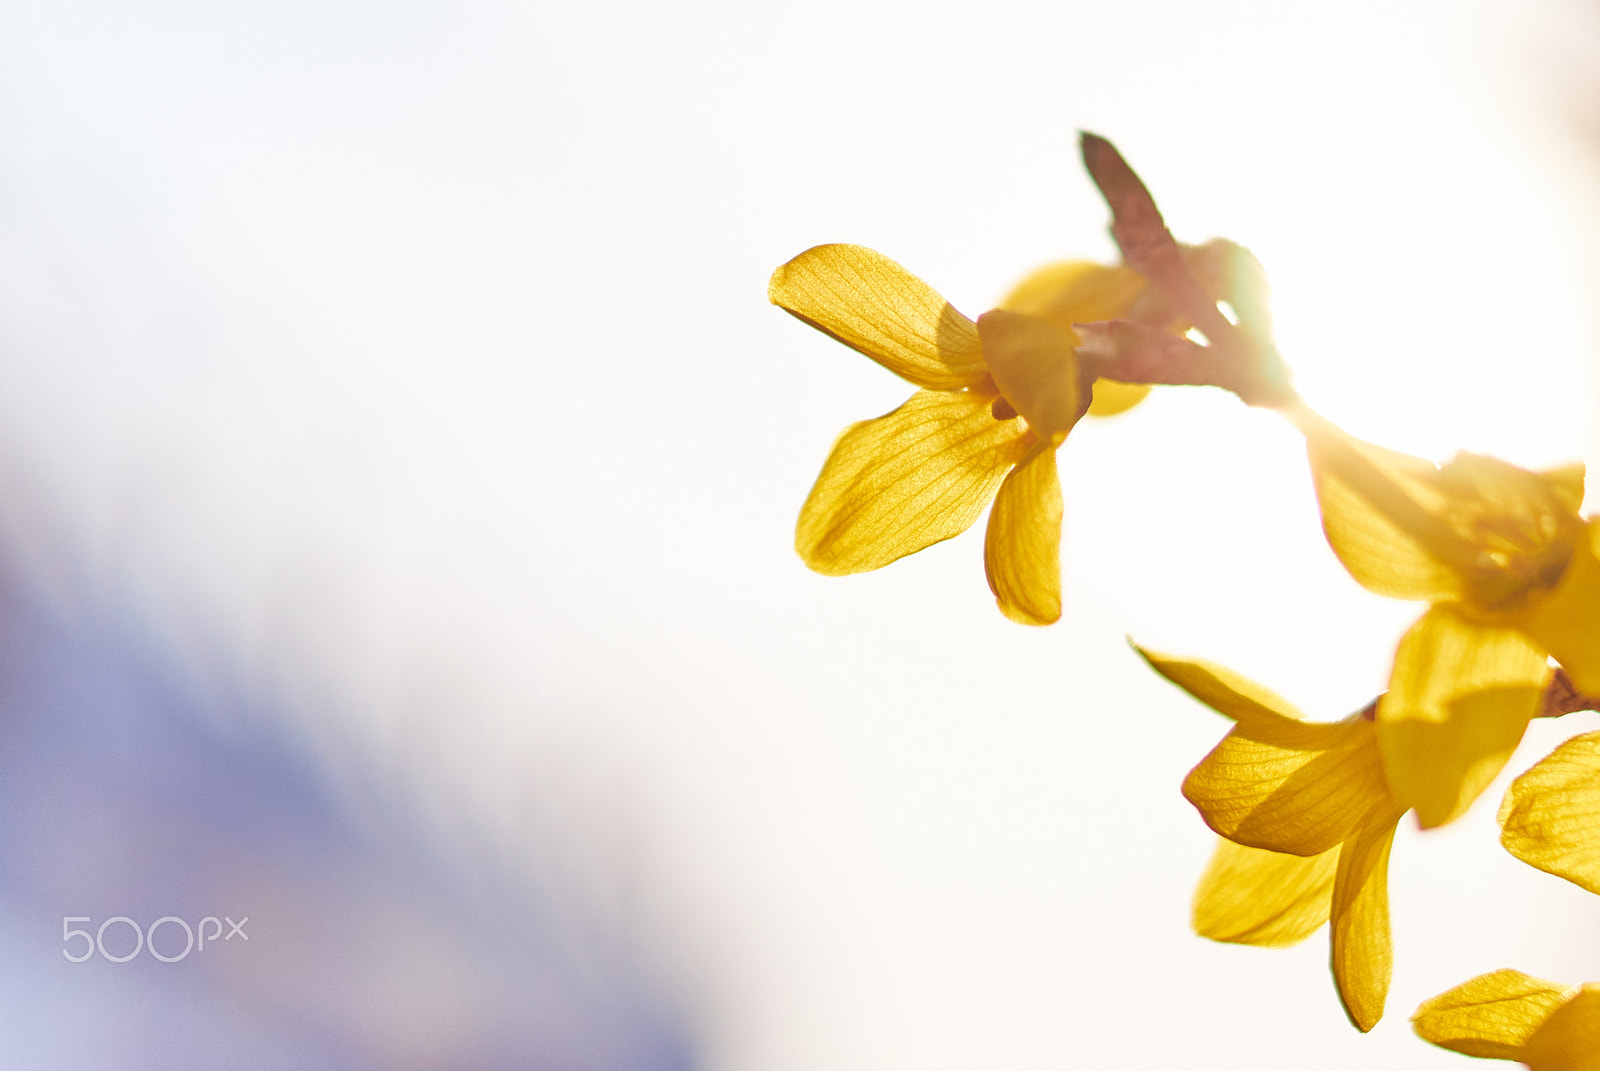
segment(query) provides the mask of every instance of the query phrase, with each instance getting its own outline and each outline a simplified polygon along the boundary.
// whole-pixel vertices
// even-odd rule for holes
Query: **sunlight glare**
[[[1251,185],[1250,235],[1236,234],[1262,258],[1272,282],[1275,335],[1306,401],[1356,434],[1440,461],[1462,448],[1492,453],[1534,468],[1579,457],[1584,445],[1580,429],[1593,418],[1593,405],[1581,389],[1550,392],[1548,384],[1585,382],[1586,322],[1554,195],[1540,185],[1552,180],[1530,163],[1531,136],[1400,88],[1386,87],[1380,103],[1366,102],[1360,127],[1350,126],[1350,94],[1315,94],[1296,102],[1302,120],[1271,147],[1273,174],[1284,179]]]

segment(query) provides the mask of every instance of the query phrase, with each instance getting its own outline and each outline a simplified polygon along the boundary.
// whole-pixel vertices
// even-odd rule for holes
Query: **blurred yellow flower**
[[[1460,815],[1491,781],[1514,751],[1551,678],[1550,655],[1560,662],[1581,692],[1600,693],[1600,522],[1580,518],[1584,473],[1581,464],[1538,474],[1486,456],[1463,453],[1443,466],[1354,439],[1302,407],[1291,415],[1305,432],[1327,539],[1355,580],[1378,594],[1432,604],[1399,644],[1388,691],[1377,708],[1378,740],[1387,777],[1399,802],[1415,809],[1423,827],[1439,826]]]
[[[1201,935],[1229,942],[1279,947],[1298,943],[1331,918],[1332,968],[1340,998],[1353,1024],[1367,1032],[1382,1017],[1392,966],[1387,883],[1388,858],[1396,826],[1405,809],[1390,794],[1379,755],[1374,723],[1363,712],[1336,723],[1309,723],[1282,698],[1218,666],[1139,651],[1159,674],[1237,724],[1185,779],[1183,792],[1213,830],[1224,838],[1202,878],[1194,900],[1194,926]]]
[[[1124,269],[1111,276],[1093,270],[1096,266],[1079,261],[1064,261],[1051,264],[1032,272],[1014,287],[999,304],[999,308],[1038,317],[1070,331],[1074,323],[1088,322],[1083,314],[1088,286],[1109,284],[1119,290],[1118,297],[1125,297],[1128,277],[1138,281],[1138,276]],[[1152,388],[1150,384],[1129,384],[1101,378],[1094,381],[1087,416],[1111,416],[1127,411],[1147,396]]]
[[[1589,891],[1600,894],[1600,732],[1591,732],[1571,738],[1513,782],[1499,808],[1503,844],[1512,855],[1535,867],[1568,880]]]
[[[1190,314],[1198,320],[1208,313],[1234,337],[1219,340],[1234,344],[1201,346],[1183,336],[1194,324],[1163,288],[1140,283],[1142,290],[1132,291],[1129,281],[1141,278],[1124,269],[1113,285],[1131,297],[1113,323],[1091,321],[1083,315],[1086,308],[1105,308],[1107,303],[1095,299],[1093,288],[1108,284],[1106,277],[1086,270],[1095,266],[1069,261],[1048,265],[1026,276],[1001,302],[1000,308],[1042,318],[1079,336],[1078,357],[1086,369],[1095,373],[1088,416],[1111,416],[1128,410],[1148,396],[1153,383],[1221,386],[1241,395],[1277,397],[1276,380],[1280,372],[1273,367],[1266,273],[1249,251],[1226,239],[1214,239],[1197,246],[1171,245],[1188,283],[1207,306]],[[1224,302],[1241,319],[1236,329],[1230,327],[1215,303]],[[1109,374],[1128,376],[1132,382],[1105,377]]]
[[[1479,976],[1421,1004],[1412,1019],[1417,1035],[1437,1045],[1473,1057],[1521,1061],[1535,1071],[1600,1071],[1600,984],[1562,986],[1512,970],[1505,969]]]
[[[816,246],[778,268],[769,285],[769,300],[920,387],[904,405],[883,417],[850,425],[839,437],[800,513],[795,549],[810,568],[832,576],[872,570],[967,530],[993,499],[985,544],[985,568],[991,588],[1004,615],[1025,624],[1048,624],[1060,618],[1059,543],[1063,508],[1054,452],[1088,406],[1089,387],[1074,352],[1078,337],[1063,322],[1113,319],[1131,304],[1144,286],[1139,276],[1127,269],[1080,263],[1058,278],[1051,319],[996,309],[973,321],[958,312],[925,283],[888,258],[858,245]]]

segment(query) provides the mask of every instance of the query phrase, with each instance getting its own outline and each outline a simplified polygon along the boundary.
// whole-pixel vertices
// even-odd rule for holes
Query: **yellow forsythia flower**
[[[1536,1071],[1600,1071],[1600,984],[1561,986],[1507,968],[1477,977],[1421,1004],[1412,1019],[1419,1036],[1437,1045],[1469,1056],[1521,1061]]]
[[[842,575],[872,570],[967,530],[993,499],[985,545],[985,571],[1002,613],[1024,624],[1048,624],[1060,618],[1059,545],[1063,507],[1054,453],[1089,403],[1075,351],[1077,336],[1059,321],[996,309],[972,322],[899,264],[865,247],[838,244],[814,247],[777,269],[769,285],[769,300],[862,353],[921,388],[904,405],[885,416],[851,425],[839,437],[800,513],[795,548],[809,567],[827,575]],[[1126,269],[1084,264],[1063,280],[1056,305],[1069,322],[1113,319],[1132,303],[1144,286],[1139,276]]]
[[[1600,731],[1570,738],[1511,784],[1498,814],[1502,827],[1502,844],[1516,857],[1535,867],[1568,880],[1600,895]]]
[[[1580,518],[1584,474],[1581,464],[1539,474],[1487,456],[1463,453],[1444,466],[1356,440],[1303,408],[1293,415],[1305,432],[1325,531],[1335,554],[1359,583],[1378,594],[1432,604],[1399,644],[1387,694],[1377,707],[1377,732],[1385,770],[1396,796],[1427,828],[1440,825],[1461,814],[1504,766],[1539,707],[1552,673],[1547,657],[1558,660],[1581,692],[1600,693],[1600,521]]]
[[[1298,943],[1331,917],[1332,968],[1340,998],[1353,1024],[1366,1032],[1382,1017],[1392,966],[1387,883],[1388,858],[1396,826],[1405,809],[1393,798],[1384,775],[1373,722],[1361,713],[1336,723],[1310,723],[1282,698],[1218,666],[1140,651],[1158,673],[1237,724],[1188,776],[1182,789],[1212,829],[1226,839],[1214,855],[1194,898],[1194,925],[1201,935],[1232,942],[1277,947]]]

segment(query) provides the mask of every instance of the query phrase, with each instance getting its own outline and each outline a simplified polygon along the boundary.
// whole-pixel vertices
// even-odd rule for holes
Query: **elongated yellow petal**
[[[1216,833],[1243,845],[1302,856],[1318,855],[1355,836],[1373,804],[1390,800],[1373,723],[1358,716],[1338,723],[1310,723],[1284,719],[1238,724],[1186,778],[1182,791]]]
[[[1470,1056],[1496,1059],[1523,1060],[1522,1048],[1554,1011],[1577,992],[1577,987],[1564,987],[1507,968],[1474,978],[1421,1004],[1412,1018],[1415,1032],[1430,1043]]]
[[[922,391],[887,416],[852,425],[839,437],[801,511],[796,533],[796,550],[809,567],[827,575],[842,575],[875,569],[968,529],[981,513],[1011,467],[1027,452],[1027,432],[1016,420],[996,421],[990,413],[990,398],[970,393]]]
[[[1337,848],[1309,858],[1244,847],[1220,838],[1193,897],[1192,920],[1196,934],[1219,941],[1275,948],[1289,947],[1306,939],[1329,918],[1332,891],[1338,856]]]
[[[1521,1057],[1533,1071],[1600,1071],[1600,985],[1591,983],[1583,986],[1580,991],[1555,1010],[1526,1043]]]
[[[769,300],[922,388],[938,390],[955,390],[982,385],[987,370],[975,326],[929,286],[888,257],[861,246],[832,243],[811,248],[778,268],[769,282]]]
[[[1040,441],[1001,484],[988,523],[985,542],[985,571],[1001,611],[1011,620],[1030,625],[1048,625],[1059,619],[1061,612],[1060,579],[1060,545],[1063,504],[1053,445]]]
[[[1501,805],[1502,843],[1512,855],[1533,866],[1563,878],[1600,895],[1600,732],[1591,732],[1568,740],[1512,783]]]
[[[1451,538],[1434,516],[1443,501],[1433,485],[1438,470],[1431,462],[1355,439],[1307,411],[1292,414],[1307,435],[1308,451],[1327,539],[1343,565],[1361,585],[1378,594],[1403,599],[1435,601],[1460,595],[1461,581],[1448,564],[1456,559],[1443,544]]]
[[[1561,663],[1579,690],[1592,695],[1600,695],[1600,518],[1589,521],[1557,586],[1541,596],[1534,596],[1522,609],[1506,616],[1507,623],[1523,631]]]
[[[1025,419],[1040,439],[1057,446],[1081,417],[1086,400],[1075,351],[1078,339],[1070,330],[1059,328],[1044,320],[1003,310],[992,310],[979,317],[977,326],[993,381],[1007,401]]]
[[[1433,607],[1404,635],[1397,651],[1389,689],[1377,708],[1378,739],[1388,780],[1397,802],[1415,808],[1424,829],[1446,824],[1463,813],[1501,769],[1521,739],[1529,720],[1536,714],[1551,673],[1544,652],[1517,631],[1471,623],[1446,607]]]
[[[1260,723],[1274,725],[1281,720],[1302,721],[1300,713],[1284,699],[1267,689],[1221,666],[1200,660],[1182,659],[1152,651],[1132,643],[1135,650],[1155,671],[1205,705],[1242,725]]]
[[[1382,1018],[1392,970],[1392,953],[1387,886],[1387,868],[1395,828],[1401,812],[1378,807],[1366,828],[1341,848],[1332,900],[1332,968],[1342,1003],[1353,1024],[1366,1033]]]

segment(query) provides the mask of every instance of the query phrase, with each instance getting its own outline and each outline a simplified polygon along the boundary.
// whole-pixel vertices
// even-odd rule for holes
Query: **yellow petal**
[[[996,497],[987,528],[985,544],[985,571],[1001,611],[1010,619],[1024,624],[1047,625],[1060,618],[1060,545],[1063,505],[1053,445],[1040,441],[1005,479]]]
[[[1332,900],[1332,968],[1343,1005],[1353,1024],[1363,1032],[1370,1031],[1382,1016],[1392,969],[1392,954],[1387,887],[1387,869],[1392,840],[1400,812],[1379,808],[1368,827],[1341,848]]]
[[[968,529],[982,512],[1007,472],[1027,451],[1027,432],[1016,420],[996,421],[990,413],[990,398],[970,393],[921,391],[887,416],[852,425],[839,437],[801,511],[796,533],[796,550],[809,567],[827,575],[842,575],[875,569]]]
[[[1575,513],[1581,509],[1584,497],[1585,465],[1581,462],[1575,462],[1558,468],[1544,471],[1537,474],[1557,500],[1566,510]]]
[[[1285,719],[1238,724],[1186,778],[1182,791],[1216,833],[1243,845],[1302,856],[1319,855],[1357,834],[1371,807],[1390,800],[1372,721],[1354,717],[1338,723],[1309,723]]]
[[[1522,630],[1565,667],[1578,690],[1591,695],[1600,695],[1600,519],[1590,520],[1576,544],[1566,569],[1556,587],[1529,600],[1523,608],[1505,616],[1507,623]]]
[[[1552,1013],[1578,991],[1575,987],[1563,987],[1507,968],[1474,978],[1422,1003],[1413,1016],[1414,1029],[1423,1039],[1447,1049],[1474,1057],[1513,1060],[1524,1060],[1522,1048]]]
[[[1120,266],[1107,266],[1085,261],[1064,261],[1047,265],[1024,278],[999,304],[1000,308],[1045,319],[1064,329],[1071,329],[1071,324],[1119,318],[1134,304],[1146,287],[1143,278],[1131,269]]]
[[[865,247],[843,244],[815,246],[776,269],[769,283],[769,300],[926,390],[953,390],[981,385],[987,370],[975,326],[928,285],[889,258]]]
[[[1091,416],[1102,417],[1117,415],[1130,409],[1144,399],[1153,388],[1148,384],[1129,384],[1103,379],[1096,379],[1092,387],[1091,399],[1087,414]]]
[[[1501,806],[1502,843],[1512,855],[1533,866],[1563,878],[1600,895],[1600,732],[1591,732],[1568,740],[1512,783]]]
[[[1353,439],[1303,406],[1286,410],[1306,434],[1326,532],[1337,554],[1360,583],[1381,594],[1438,602],[1459,600],[1477,615],[1504,617],[1557,585],[1583,527],[1571,502],[1581,493],[1581,471],[1575,466],[1540,475],[1488,456],[1461,453],[1442,468]]]
[[[1333,882],[1339,853],[1337,848],[1310,858],[1248,848],[1220,838],[1195,892],[1192,910],[1193,926],[1197,934],[1219,941],[1277,948],[1288,947],[1303,941],[1329,919]]]
[[[1581,494],[1581,482],[1575,488],[1571,468],[1551,474],[1534,473],[1493,457],[1462,452],[1440,469],[1436,484],[1448,498],[1442,517],[1472,550],[1472,556],[1458,563],[1457,571],[1464,581],[1463,597],[1477,612],[1504,616],[1542,597],[1559,582],[1572,557],[1575,545],[1584,538],[1583,523],[1569,502],[1574,490]]]
[[[1533,1071],[1600,1071],[1600,985],[1591,983],[1583,986],[1580,991],[1554,1011],[1527,1042],[1521,1057]]]
[[[1521,739],[1529,720],[1535,715],[1552,672],[1542,651],[1516,630],[1474,624],[1445,607],[1433,607],[1404,635],[1397,651],[1389,688],[1377,708],[1378,739],[1388,780],[1396,800],[1404,807],[1414,807],[1424,829],[1442,825],[1461,815],[1503,767]]]
[[[1134,647],[1159,674],[1204,703],[1239,723],[1187,777],[1182,790],[1214,830],[1225,837],[1246,846],[1303,856],[1319,855],[1350,837],[1373,804],[1390,799],[1371,722],[1356,716],[1336,723],[1307,723],[1283,698],[1224,668],[1200,661],[1179,659]]]
[[[1433,485],[1438,469],[1430,462],[1353,438],[1305,409],[1290,413],[1306,434],[1312,470],[1327,539],[1343,565],[1361,585],[1378,594],[1403,599],[1437,601],[1459,595],[1462,583],[1449,566],[1462,551],[1432,513],[1443,501]]]
[[[1132,644],[1135,650],[1155,671],[1202,703],[1243,725],[1259,722],[1271,725],[1283,720],[1300,721],[1302,716],[1292,705],[1271,691],[1223,667],[1200,660],[1182,659],[1148,650]]]
[[[1083,395],[1078,362],[1074,352],[1078,337],[1069,329],[1060,328],[1044,320],[1003,310],[992,310],[980,316],[977,326],[990,373],[1000,392],[1042,440],[1058,445],[1083,413]]]

